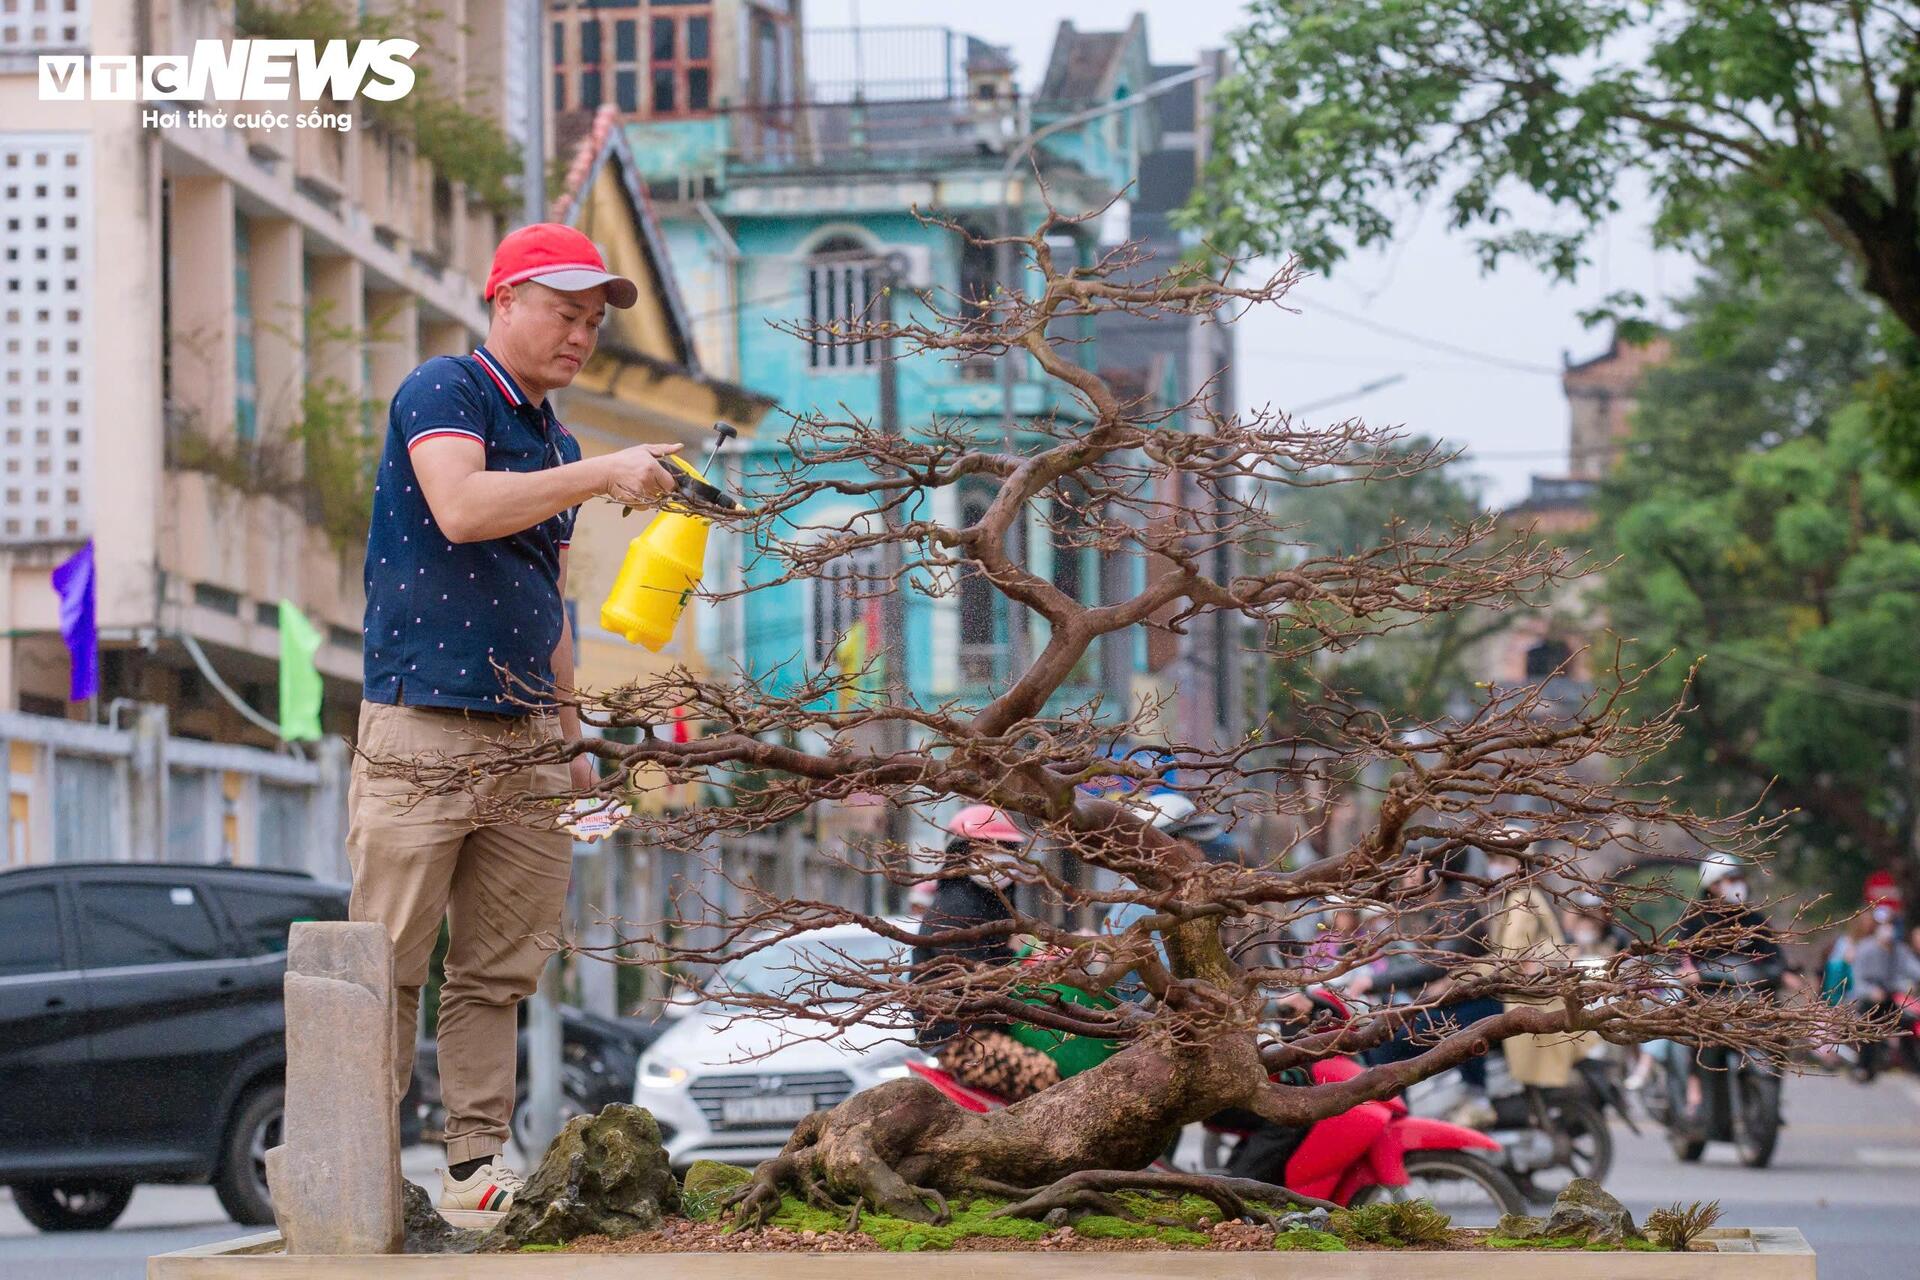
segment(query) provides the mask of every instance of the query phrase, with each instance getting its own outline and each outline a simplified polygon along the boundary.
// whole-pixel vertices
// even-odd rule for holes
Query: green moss
[[[1172,1227],[1102,1215],[1089,1215],[1072,1224],[1077,1234],[1094,1239],[1157,1240],[1170,1246],[1203,1247],[1210,1243],[1210,1237],[1205,1233],[1184,1227]]]
[[[682,1201],[684,1214],[691,1220],[704,1221],[713,1217],[719,1212],[721,1200],[727,1193],[751,1180],[751,1172],[741,1167],[710,1160],[699,1160],[690,1167],[682,1183]]]
[[[1221,1220],[1221,1212],[1211,1200],[1195,1195],[1185,1195],[1176,1199],[1161,1195],[1139,1192],[1120,1192],[1114,1198],[1136,1217],[1173,1219],[1189,1230],[1207,1229]]]
[[[1667,1252],[1671,1251],[1651,1241],[1630,1239],[1618,1244],[1601,1241],[1589,1241],[1582,1237],[1546,1237],[1531,1239],[1521,1239],[1494,1236],[1485,1240],[1485,1246],[1492,1249],[1518,1250],[1541,1249],[1545,1250],[1568,1249],[1601,1252],[1633,1251],[1644,1252]]]
[[[553,1253],[565,1251],[567,1246],[560,1244],[536,1243],[521,1246],[518,1252],[523,1253]]]
[[[1339,1237],[1330,1233],[1309,1229],[1297,1229],[1276,1234],[1273,1248],[1279,1251],[1346,1251],[1347,1246]]]
[[[983,1197],[950,1204],[951,1218],[946,1224],[931,1226],[871,1212],[862,1213],[857,1228],[888,1251],[912,1252],[951,1249],[959,1240],[980,1238],[1027,1241],[1040,1240],[1053,1229],[1041,1222],[1022,1218],[993,1217],[1008,1201]],[[1205,1229],[1220,1219],[1219,1211],[1209,1200],[1190,1196],[1179,1199],[1138,1193],[1125,1193],[1117,1197],[1129,1211],[1145,1218],[1171,1219],[1179,1225],[1165,1225],[1108,1215],[1087,1215],[1073,1224],[1075,1232],[1092,1239],[1155,1240],[1169,1247],[1204,1247],[1211,1241]],[[825,1232],[845,1230],[850,1213],[823,1210],[788,1195],[769,1224],[789,1230]],[[687,1181],[691,1190],[696,1181],[691,1170]],[[1290,1247],[1319,1248],[1323,1245],[1304,1244]]]

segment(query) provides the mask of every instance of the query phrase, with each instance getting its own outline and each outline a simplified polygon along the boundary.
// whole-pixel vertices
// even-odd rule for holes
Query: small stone
[[[1546,1223],[1545,1219],[1536,1216],[1512,1214],[1505,1214],[1500,1219],[1491,1233],[1496,1237],[1523,1240],[1537,1238],[1543,1234]]]
[[[703,1158],[695,1162],[688,1170],[682,1182],[681,1195],[683,1210],[688,1218],[703,1221],[716,1216],[723,1198],[737,1188],[751,1181],[752,1172],[741,1167]]]
[[[1043,1224],[1050,1228],[1059,1229],[1067,1227],[1070,1215],[1065,1207],[1056,1207],[1047,1213],[1042,1220]]]
[[[1567,1237],[1582,1238],[1590,1242],[1618,1244],[1627,1239],[1645,1239],[1625,1206],[1591,1179],[1577,1178],[1569,1183],[1556,1199],[1552,1213],[1545,1223],[1543,1234],[1549,1237]]]

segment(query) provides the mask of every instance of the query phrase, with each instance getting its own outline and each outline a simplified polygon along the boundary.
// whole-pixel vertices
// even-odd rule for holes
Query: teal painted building
[[[1017,94],[1013,67],[999,48],[942,30],[810,31],[789,45],[799,66],[764,83],[806,85],[805,97],[741,105],[722,78],[716,110],[701,118],[623,120],[609,143],[643,175],[705,363],[779,405],[729,465],[736,484],[751,493],[788,461],[791,423],[814,416],[873,418],[880,412],[878,351],[811,346],[776,325],[842,321],[866,311],[886,262],[906,280],[893,294],[899,318],[927,317],[927,300],[950,312],[994,288],[994,258],[913,213],[937,213],[991,234],[1010,205],[1015,227],[1030,228],[1044,214],[1021,140],[1050,122],[1131,96],[1152,80],[1143,21],[1119,31],[1084,34],[1063,23],[1039,96]],[[848,632],[879,649],[878,563],[848,562],[824,580],[781,584],[699,617],[703,652],[733,656],[775,690],[849,657]],[[1045,642],[1044,622],[1010,610],[983,581],[962,582],[944,594],[910,590],[906,612],[907,681],[918,698],[985,698],[1008,677],[1009,626],[1026,624],[1032,653]],[[1100,207],[1123,193],[1158,140],[1154,112],[1128,109],[1061,131],[1042,144],[1038,162],[1055,205],[1066,212]],[[929,354],[898,361],[898,418],[910,435],[936,421],[969,424],[985,438],[999,441],[1007,425],[999,361],[962,366]],[[1038,520],[1029,538],[1029,564],[1090,600],[1144,584],[1142,566],[1095,563],[1091,550],[1057,555]],[[1144,644],[1130,638],[1125,650],[1091,656],[1061,701],[1080,702],[1102,687],[1124,694],[1146,659]],[[1011,393],[1016,424],[1040,415],[1070,418],[1080,412],[1066,392],[1022,358]],[[724,586],[765,583],[781,577],[785,566],[746,548],[715,545],[711,572]],[[819,499],[797,515],[803,537],[870,518],[859,502]],[[945,523],[965,523],[992,498],[985,484],[931,494],[931,515]],[[1103,229],[1092,223],[1056,249],[1092,261]],[[739,96],[767,98],[764,85],[748,84]]]

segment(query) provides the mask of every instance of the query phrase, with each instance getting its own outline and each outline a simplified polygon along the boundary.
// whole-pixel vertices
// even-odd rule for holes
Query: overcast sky
[[[1554,286],[1526,266],[1512,265],[1488,277],[1480,274],[1469,238],[1445,233],[1442,211],[1408,209],[1390,249],[1349,260],[1329,278],[1310,279],[1291,295],[1299,316],[1269,309],[1239,323],[1239,387],[1246,403],[1291,409],[1338,400],[1308,415],[1321,421],[1351,416],[1433,435],[1471,450],[1470,469],[1485,478],[1490,502],[1507,503],[1523,497],[1531,474],[1565,474],[1568,414],[1557,376],[1565,352],[1580,360],[1605,349],[1607,333],[1583,328],[1576,314],[1614,290],[1636,288],[1652,300],[1683,289],[1691,273],[1686,259],[1653,253],[1645,231],[1647,206],[1634,201],[1592,247],[1593,266],[1575,284]],[[808,24],[828,28],[851,23],[948,26],[1013,49],[1025,87],[1038,85],[1059,21],[1070,20],[1085,31],[1118,27],[1135,11],[1144,11],[1155,62],[1189,61],[1200,48],[1222,46],[1241,17],[1243,0],[967,0],[807,0]],[[1397,374],[1402,380],[1364,395],[1351,391]]]

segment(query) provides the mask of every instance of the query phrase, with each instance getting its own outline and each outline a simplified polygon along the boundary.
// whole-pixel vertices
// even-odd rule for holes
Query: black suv
[[[298,920],[345,920],[348,890],[297,873],[181,864],[70,863],[0,871],[0,1184],[9,1184],[22,1215],[42,1230],[104,1229],[118,1219],[138,1183],[211,1183],[236,1222],[261,1225],[273,1220],[264,1177],[264,1151],[279,1141],[284,1065],[283,980],[289,925]]]

